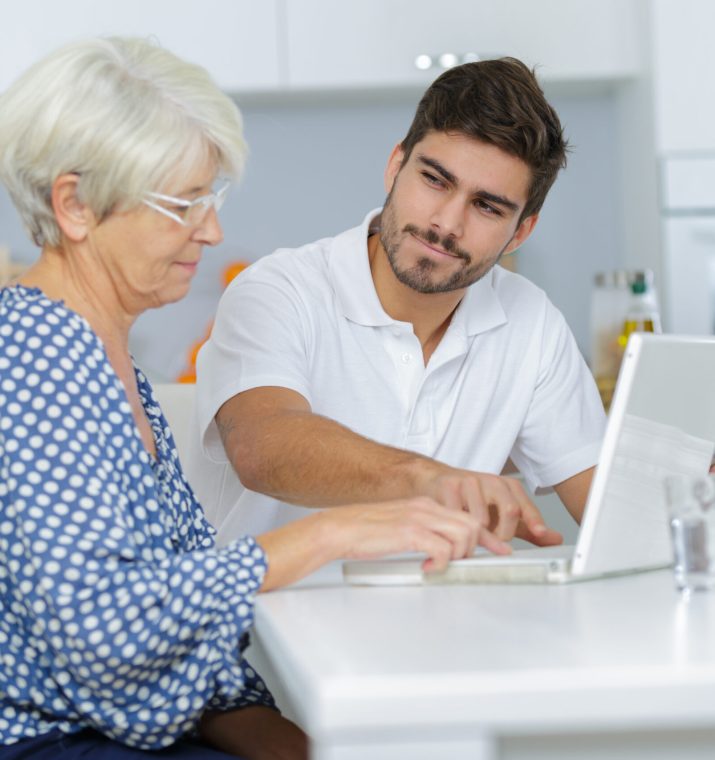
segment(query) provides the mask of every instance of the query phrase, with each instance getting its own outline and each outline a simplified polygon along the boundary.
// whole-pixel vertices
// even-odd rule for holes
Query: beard
[[[381,218],[380,240],[394,274],[401,283],[420,293],[443,293],[467,288],[485,276],[500,259],[509,243],[501,250],[492,256],[472,264],[473,256],[467,251],[460,248],[451,236],[441,237],[433,229],[421,230],[413,224],[407,224],[400,230],[393,205],[394,185],[385,202]],[[427,256],[421,257],[411,266],[403,267],[399,264],[398,255],[401,243],[407,235],[412,235],[453,255],[461,264],[461,268],[451,274],[440,279],[437,271],[439,267],[438,262]]]

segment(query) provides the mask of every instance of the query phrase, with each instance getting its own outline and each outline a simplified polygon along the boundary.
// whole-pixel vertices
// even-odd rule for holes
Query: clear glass
[[[147,193],[143,203],[153,209],[176,221],[183,226],[195,226],[203,222],[212,207],[218,212],[223,205],[230,183],[226,182],[219,190],[193,200],[189,200],[153,192]]]
[[[690,476],[669,476],[665,479],[666,497],[674,557],[674,567],[675,581],[677,588],[685,592],[706,590],[715,588],[715,479],[714,475]]]

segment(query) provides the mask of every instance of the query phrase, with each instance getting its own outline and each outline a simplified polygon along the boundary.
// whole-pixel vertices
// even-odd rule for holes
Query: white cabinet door
[[[663,273],[665,311],[664,327],[667,331],[680,334],[711,335],[715,332],[715,219],[705,215],[666,217],[664,221],[664,254]]]
[[[206,67],[222,89],[233,92],[276,89],[280,82],[276,9],[277,0],[190,0],[122,0],[118,2],[100,2],[96,0],[65,0],[58,2],[43,0],[22,0],[12,3],[3,3],[3,17],[0,26],[0,90],[5,89],[19,74],[40,57],[63,44],[83,37],[101,35],[119,35],[154,36],[162,46],[183,57]]]
[[[488,57],[511,55],[521,58],[530,65],[539,65],[539,74],[545,81],[606,80],[634,75],[638,72],[640,39],[636,15],[636,4],[628,0],[502,0],[494,3],[483,0],[364,0],[360,2],[336,2],[332,0],[285,0],[289,83],[294,88],[324,88],[394,86],[428,83],[440,72],[439,64],[423,72],[414,64],[419,55],[427,55],[436,61],[444,52],[462,56],[473,53]]]
[[[653,7],[654,21],[654,74],[657,148],[662,152],[683,151],[715,151],[715,58],[712,52],[712,40],[715,27],[715,3],[709,0],[655,0]]]

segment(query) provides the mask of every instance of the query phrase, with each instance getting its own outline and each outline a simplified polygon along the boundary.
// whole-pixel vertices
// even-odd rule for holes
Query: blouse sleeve
[[[35,670],[18,669],[7,678],[6,694],[14,704],[99,731],[126,744],[151,750],[167,746],[194,727],[205,708],[224,709],[258,703],[273,706],[272,699],[256,674],[243,661],[238,643],[253,621],[253,603],[267,567],[264,553],[252,538],[241,539],[219,551],[210,545],[187,551],[179,512],[186,507],[182,494],[167,505],[161,500],[150,456],[144,451],[126,399],[98,340],[79,316],[58,309],[24,327],[22,348],[18,350],[17,330],[11,340],[0,336],[0,418],[0,599],[11,648],[8,661],[36,662]]]

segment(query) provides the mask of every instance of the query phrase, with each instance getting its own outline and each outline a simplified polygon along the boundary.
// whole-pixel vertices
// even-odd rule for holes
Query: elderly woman
[[[438,567],[471,551],[477,541],[499,552],[501,544],[466,513],[450,512],[427,500],[349,506],[324,512],[254,539],[247,536],[220,550],[183,474],[172,437],[148,381],[130,357],[127,333],[142,311],[178,300],[187,293],[204,248],[222,241],[217,213],[226,195],[225,176],[238,176],[245,155],[239,111],[202,70],[141,39],[105,39],[73,44],[34,66],[0,97],[0,175],[41,254],[36,264],[0,295],[0,758],[136,757],[157,749],[162,757],[304,757],[307,749],[303,732],[280,715],[262,681],[242,657],[256,592],[288,583],[338,557],[364,557],[409,549],[427,553],[426,568]]]

